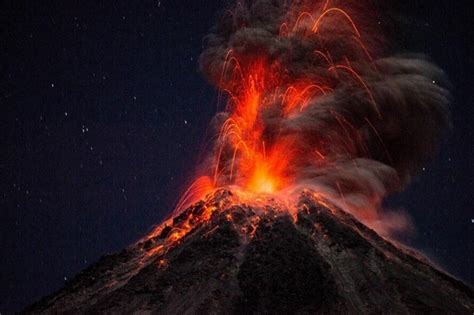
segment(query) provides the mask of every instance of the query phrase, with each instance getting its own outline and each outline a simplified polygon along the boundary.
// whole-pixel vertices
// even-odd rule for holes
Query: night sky
[[[140,238],[164,217],[173,206],[191,175],[205,145],[207,126],[216,109],[216,92],[206,82],[198,70],[197,59],[203,48],[203,39],[224,6],[224,1],[175,0],[149,1],[27,1],[7,0],[0,3],[0,238],[1,251],[0,272],[0,313],[12,312],[58,289],[78,272],[97,260],[102,255],[120,250]],[[437,159],[426,166],[407,191],[387,201],[387,208],[407,210],[413,219],[417,232],[403,237],[404,241],[420,250],[446,270],[469,283],[474,283],[474,171],[474,143],[473,139],[474,99],[472,85],[474,78],[473,18],[468,1],[423,0],[398,5],[409,28],[398,35],[406,41],[406,50],[426,53],[447,72],[453,87],[453,130],[443,143]]]

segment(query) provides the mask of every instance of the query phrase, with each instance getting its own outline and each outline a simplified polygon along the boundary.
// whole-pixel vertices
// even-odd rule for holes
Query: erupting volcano
[[[144,238],[119,254],[106,257],[79,275],[58,293],[30,307],[27,311],[108,311],[115,312],[154,311],[167,314],[198,313],[348,313],[472,312],[474,305],[472,289],[439,270],[419,254],[389,240],[390,236],[410,228],[408,215],[383,209],[382,202],[388,194],[402,190],[416,174],[420,166],[436,152],[437,144],[450,124],[448,105],[450,98],[443,72],[422,55],[394,53],[381,22],[387,20],[374,2],[331,0],[251,0],[240,2],[225,12],[206,39],[207,45],[200,58],[200,67],[207,80],[217,88],[219,112],[212,121],[213,136],[193,180],[182,196],[170,217]]]

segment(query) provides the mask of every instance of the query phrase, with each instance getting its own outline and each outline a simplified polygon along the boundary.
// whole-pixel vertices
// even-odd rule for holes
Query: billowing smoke
[[[215,117],[218,133],[212,155],[206,164],[216,186],[231,185],[252,186],[257,172],[277,179],[277,189],[296,190],[300,188],[312,188],[321,192],[381,232],[387,233],[407,226],[407,219],[402,215],[381,210],[381,202],[389,194],[403,189],[416,174],[421,165],[436,153],[437,145],[450,123],[448,106],[450,98],[443,72],[423,55],[411,54],[397,54],[389,51],[387,39],[383,38],[377,15],[365,1],[311,1],[255,0],[241,2],[224,13],[206,40],[207,45],[200,58],[200,67],[207,79],[221,91],[219,99],[227,101],[225,110]]]

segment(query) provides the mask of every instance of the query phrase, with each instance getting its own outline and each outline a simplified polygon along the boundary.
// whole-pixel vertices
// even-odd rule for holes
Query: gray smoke
[[[317,34],[309,35],[303,30],[297,30],[290,36],[279,36],[281,24],[286,21],[295,21],[301,11],[324,6],[324,1],[298,1],[257,0],[238,3],[232,10],[226,12],[206,39],[207,45],[200,58],[200,68],[207,79],[219,89],[228,88],[232,73],[228,73],[222,78],[223,69],[227,54],[230,48],[243,65],[256,56],[265,56],[269,63],[281,69],[279,79],[285,87],[301,80],[326,83],[333,90],[324,96],[315,95],[306,106],[305,110],[286,117],[281,113],[281,105],[278,101],[258,113],[265,126],[265,141],[270,147],[275,136],[291,139],[292,149],[300,152],[297,159],[291,163],[288,171],[300,186],[314,187],[334,196],[344,196],[343,204],[360,218],[375,222],[372,226],[382,226],[381,230],[388,233],[404,224],[394,224],[394,221],[406,223],[400,215],[396,221],[393,214],[388,214],[381,209],[381,202],[389,194],[403,189],[413,178],[423,163],[432,158],[444,133],[450,127],[449,106],[450,97],[444,73],[425,56],[418,54],[399,54],[386,50],[387,42],[374,27],[377,23],[373,16],[361,15],[367,5],[361,1],[330,1],[329,7],[343,7],[353,18],[359,29],[362,40],[372,53],[371,59],[361,46],[350,23],[339,14],[328,14],[320,25]],[[349,71],[328,70],[327,60],[314,55],[316,50],[330,53],[332,65],[345,65],[349,59],[351,66],[368,86],[371,97]],[[319,147],[326,158],[324,164],[310,157],[308,152],[314,147]],[[391,221],[383,224],[387,217],[391,217]]]

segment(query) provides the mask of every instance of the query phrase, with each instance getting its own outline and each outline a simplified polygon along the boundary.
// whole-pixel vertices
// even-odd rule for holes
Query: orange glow
[[[180,198],[174,211],[175,214],[186,208],[193,203],[201,199],[206,195],[214,190],[214,186],[209,177],[205,176],[200,177],[191,184]]]
[[[262,140],[265,126],[258,114],[271,102],[273,97],[263,97],[270,90],[278,89],[277,75],[263,57],[258,57],[248,65],[248,69],[241,66],[246,63],[239,62],[237,58],[228,56],[225,66],[234,68],[233,74],[236,70],[240,74],[223,88],[230,97],[228,108],[234,105],[234,110],[228,119],[223,123],[218,136],[218,147],[216,153],[213,184],[218,187],[222,185],[222,174],[224,150],[229,150],[233,153],[230,158],[230,176],[224,180],[229,180],[228,184],[237,184],[252,192],[267,193],[273,193],[284,187],[283,174],[285,164],[291,157],[283,157],[281,151],[277,150],[278,142],[272,145],[268,153],[265,144]],[[303,103],[306,91],[298,92],[295,88],[295,92],[289,91],[282,97],[288,111],[299,103]],[[228,69],[223,69],[223,74],[229,73]]]
[[[262,167],[258,167],[255,171],[247,186],[248,189],[254,192],[261,193],[265,193],[267,194],[274,193],[277,187],[275,181],[269,173],[268,167],[264,166]]]
[[[263,117],[265,110],[274,108],[277,103],[283,117],[291,118],[306,110],[317,98],[326,96],[334,90],[329,77],[334,76],[341,79],[342,72],[349,73],[366,93],[380,117],[380,112],[368,85],[352,66],[348,57],[344,56],[345,64],[334,64],[330,51],[314,50],[314,61],[327,68],[324,78],[303,79],[296,77],[293,82],[286,77],[286,69],[279,61],[271,59],[265,52],[239,55],[237,51],[230,49],[226,52],[222,68],[220,72],[218,102],[227,99],[226,109],[227,117],[223,122],[217,136],[212,169],[212,176],[199,177],[188,189],[178,203],[175,213],[178,213],[194,202],[218,188],[232,185],[253,193],[274,194],[295,184],[295,175],[288,171],[287,166],[294,162],[295,158],[311,160],[321,163],[326,159],[325,155],[326,149],[318,147],[308,148],[308,152],[295,152],[292,147],[293,143],[291,136],[272,135],[267,142],[268,125]],[[358,47],[368,60],[372,60],[369,48],[364,44],[361,33],[351,15],[340,7],[331,7],[331,0],[314,0],[307,3],[302,12],[293,12],[290,19],[283,21],[278,27],[276,37],[294,37],[311,40],[318,37],[319,30],[326,22],[331,23],[331,27],[341,28],[346,32],[343,38]],[[336,117],[349,138],[354,136],[351,124]],[[350,147],[350,143],[341,143],[346,146]]]

